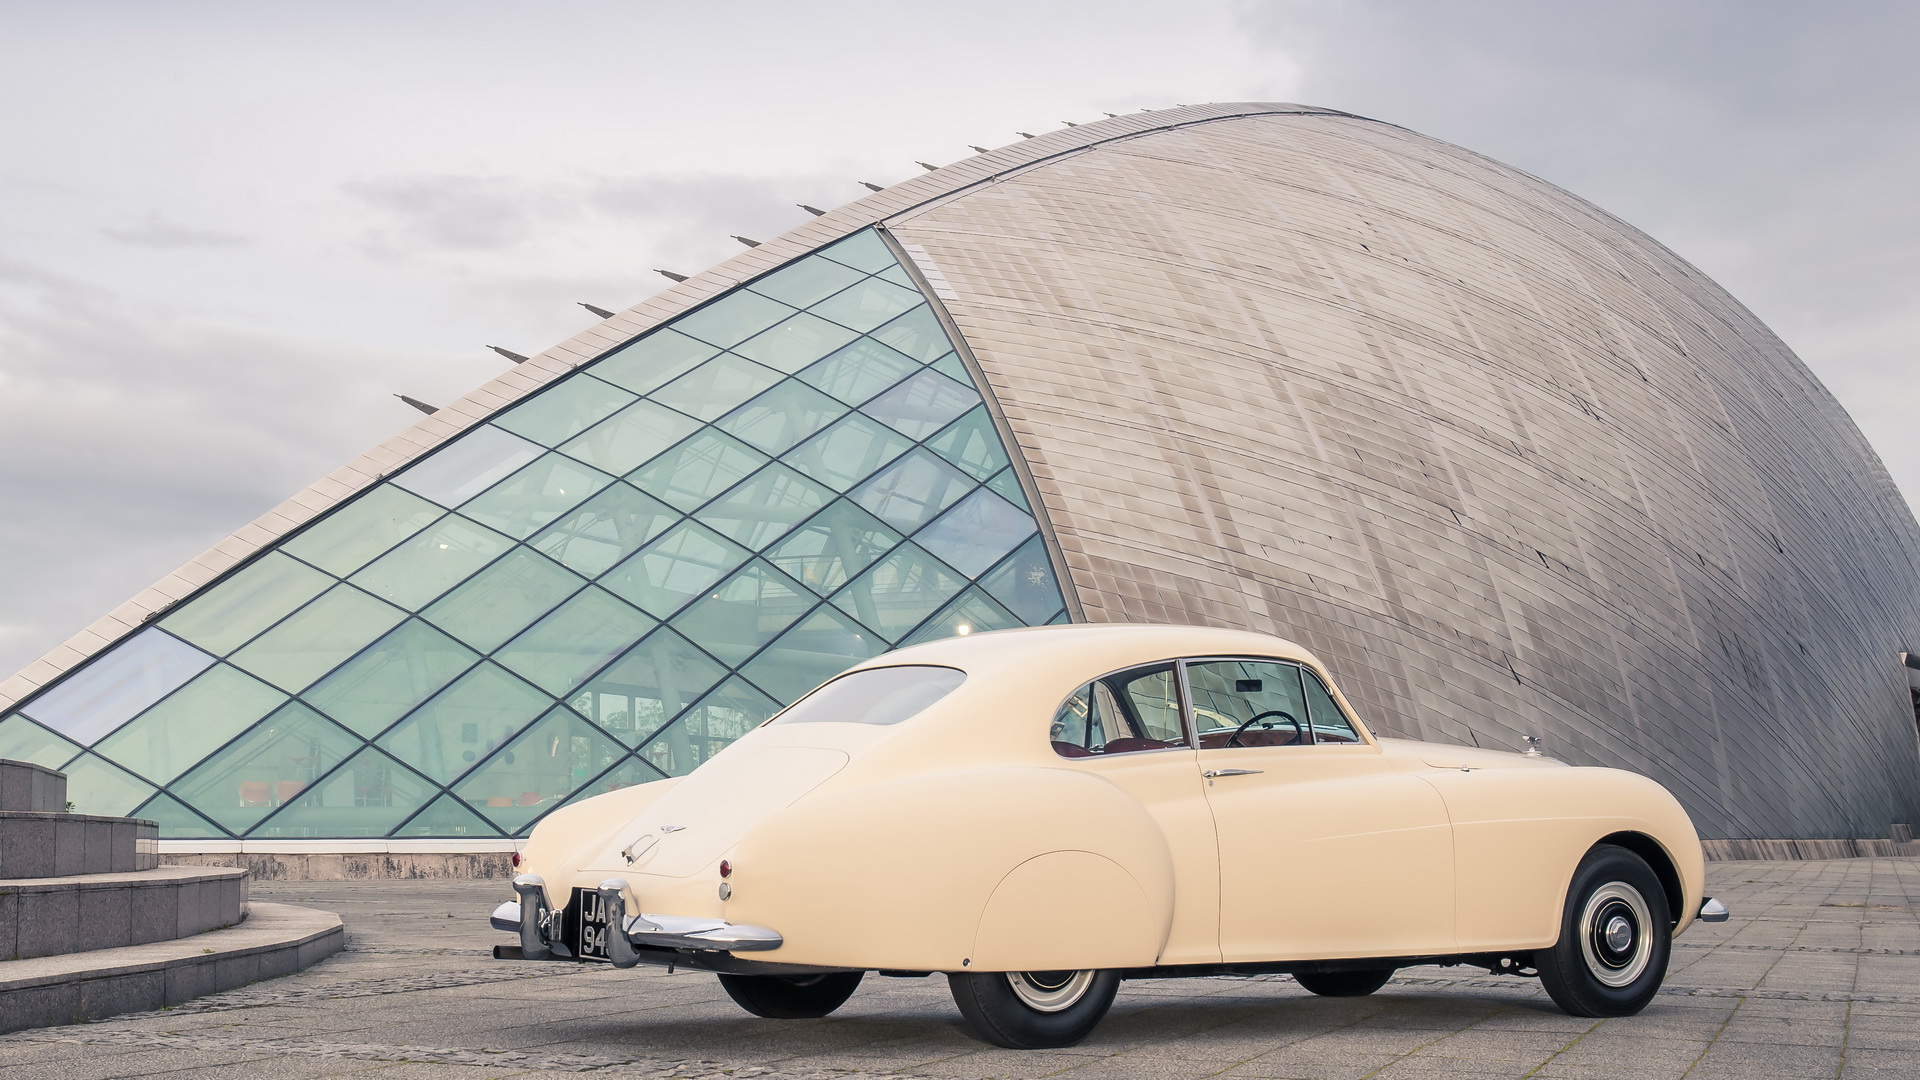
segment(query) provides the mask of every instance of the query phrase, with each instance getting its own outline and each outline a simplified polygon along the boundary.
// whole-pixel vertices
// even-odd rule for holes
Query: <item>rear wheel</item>
[[[1550,949],[1535,951],[1534,961],[1546,990],[1557,1005],[1572,1016],[1613,1017],[1637,1014],[1651,1001],[1663,981],[1670,957],[1672,924],[1664,890],[1654,872],[1638,854],[1614,845],[1600,845],[1589,852],[1574,874],[1563,912],[1558,942]]]
[[[1055,1048],[1073,1045],[1084,1039],[1108,1012],[1120,982],[1119,973],[1111,971],[1062,971],[949,973],[950,990],[968,1025],[981,1039],[1002,1047],[1021,1049]]]
[[[829,1015],[847,1001],[862,980],[865,972],[846,972],[804,976],[755,976],[732,974],[718,974],[719,982],[732,999],[746,1011],[760,1017],[782,1019],[818,1018]]]
[[[1386,984],[1394,973],[1393,967],[1367,970],[1334,972],[1297,972],[1293,976],[1302,987],[1315,995],[1337,997],[1355,997],[1373,994]]]

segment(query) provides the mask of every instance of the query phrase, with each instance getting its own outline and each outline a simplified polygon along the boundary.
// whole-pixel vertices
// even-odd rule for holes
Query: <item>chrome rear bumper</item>
[[[634,945],[660,948],[710,950],[733,952],[766,951],[781,948],[783,936],[769,928],[747,924],[731,924],[725,920],[644,913],[623,918],[627,940]],[[522,931],[520,902],[508,901],[499,905],[490,915],[489,924],[498,931],[518,934]]]

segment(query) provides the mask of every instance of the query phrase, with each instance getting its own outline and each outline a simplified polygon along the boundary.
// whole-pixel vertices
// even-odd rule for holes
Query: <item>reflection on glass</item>
[[[782,321],[753,338],[734,347],[733,352],[790,375],[857,337],[856,331],[807,313],[800,313]]]
[[[935,360],[952,350],[952,346],[938,320],[930,308],[924,305],[910,311],[872,333],[873,338],[923,363]]]
[[[589,586],[493,655],[495,660],[558,697],[567,693],[585,677],[631,645],[656,624],[653,620],[599,587]]]
[[[393,758],[369,746],[315,785],[307,788],[249,834],[254,837],[285,838],[327,837],[338,838],[383,836],[438,793],[434,787]]]
[[[522,547],[514,550],[434,603],[422,614],[435,625],[478,650],[489,653],[552,610],[585,585],[585,580],[542,556]]]
[[[769,550],[766,557],[776,566],[822,596],[832,593],[900,541],[900,535],[854,504],[843,499],[837,501]]]
[[[976,385],[972,376],[956,353],[949,353],[931,362],[928,366],[960,384],[972,389]]]
[[[698,520],[750,549],[757,550],[781,536],[835,497],[833,493],[782,464],[774,462],[699,512]]]
[[[170,786],[172,791],[225,828],[237,834],[244,832],[277,808],[297,800],[312,783],[362,747],[362,741],[299,702],[290,703],[213,758]]]
[[[627,751],[569,710],[557,706],[472,773],[455,790],[465,803],[508,832],[518,831],[566,799],[576,788],[602,773]]]
[[[887,645],[850,619],[828,607],[820,607],[793,627],[741,669],[742,676],[777,700],[790,701],[861,660],[883,652]]]
[[[872,330],[922,302],[920,295],[915,291],[878,278],[869,278],[856,285],[812,306],[810,312],[823,318],[863,333]]]
[[[476,663],[479,655],[418,619],[409,619],[303,695],[310,704],[362,735],[372,737]]]
[[[726,675],[726,668],[671,629],[661,627],[596,676],[568,704],[629,745],[636,745],[658,730]]]
[[[1065,605],[1042,540],[1037,534],[1020,547],[1013,555],[981,579],[981,584],[989,594],[1028,625],[1042,625]]]
[[[89,752],[61,768],[67,777],[67,800],[73,804],[75,813],[108,816],[126,816],[130,810],[150,797],[156,789],[120,768]]]
[[[766,453],[779,454],[847,412],[846,407],[802,382],[789,379],[769,390],[721,420],[718,426]]]
[[[539,394],[493,421],[498,426],[548,447],[556,446],[632,402],[635,394],[585,374],[575,374],[550,385]]]
[[[286,700],[286,695],[227,665],[218,663],[98,744],[100,753],[150,780],[165,783],[262,718]]]
[[[875,726],[892,726],[906,721],[947,696],[967,679],[965,673],[952,667],[905,664],[870,668],[839,677],[816,690],[784,712],[773,723],[779,725],[810,723],[854,723]]]
[[[685,441],[628,477],[632,484],[684,511],[690,511],[722,492],[766,462],[767,457],[723,433],[709,429]]]
[[[912,279],[911,275],[902,266],[895,265],[878,273],[877,276],[904,287],[918,289],[918,285]]]
[[[231,662],[287,691],[298,692],[385,633],[406,617],[404,612],[344,583],[330,590],[231,656]]]
[[[217,655],[224,655],[330,587],[334,579],[281,553],[272,551],[161,620],[161,627]]]
[[[724,354],[652,393],[652,399],[687,414],[710,422],[781,380],[781,373],[747,359],[730,354]]]
[[[678,520],[680,513],[625,483],[616,483],[561,519],[530,541],[531,545],[577,573],[593,578],[611,567]]]
[[[920,368],[914,360],[868,338],[862,338],[800,372],[800,379],[850,405],[859,405]]]
[[[991,491],[982,488],[976,490],[915,536],[915,541],[969,578],[976,578],[1024,540],[1033,526],[1032,519]]]
[[[881,471],[853,492],[854,500],[903,533],[911,534],[965,494],[973,485],[972,481],[937,456],[924,449],[916,449]]]
[[[622,476],[650,460],[699,427],[698,422],[649,401],[639,401],[561,446],[563,452],[608,473]]]
[[[782,458],[810,477],[841,491],[847,490],[911,448],[912,442],[894,431],[856,412],[846,417]]]
[[[1013,469],[1010,467],[995,474],[988,482],[987,486],[1024,512],[1031,514],[1031,505]]]
[[[833,603],[892,642],[904,636],[967,584],[966,580],[909,541],[882,560],[833,597]]]
[[[977,587],[971,587],[950,603],[938,614],[927,621],[911,635],[899,643],[900,647],[953,637],[1019,627],[1026,625]]]
[[[779,708],[772,700],[736,676],[722,684],[640,751],[640,757],[660,772],[672,775],[684,775],[773,714]]]
[[[749,557],[747,551],[696,522],[685,521],[605,575],[600,584],[661,619],[678,609],[689,598],[707,588],[729,570]]]
[[[532,463],[467,504],[463,511],[465,516],[515,538],[524,538],[560,516],[612,482],[613,478],[556,453],[550,453]]]
[[[649,392],[720,353],[721,349],[663,327],[592,364],[592,375],[641,394]]]
[[[511,737],[552,703],[550,697],[491,663],[483,663],[419,708],[379,740],[379,744],[438,781],[449,781]]]
[[[928,441],[927,446],[977,480],[986,480],[1010,464],[984,405],[976,407]]]
[[[19,711],[86,746],[104,736],[156,700],[180,686],[214,662],[212,657],[153,627],[140,632],[106,652]]]
[[[923,369],[920,373],[880,395],[865,405],[863,411],[914,439],[925,438],[980,402],[975,392],[932,370]]]
[[[451,794],[445,794],[437,798],[425,809],[409,820],[395,832],[395,836],[456,838],[467,837],[497,837],[501,835],[498,829],[477,814],[473,808]]]
[[[0,759],[24,761],[57,769],[81,751],[80,746],[50,731],[22,715],[17,714],[0,721]]]
[[[492,425],[485,425],[461,436],[405,470],[389,482],[446,507],[456,507],[539,456],[542,447]]]
[[[793,308],[750,291],[742,290],[679,318],[674,322],[674,330],[723,348],[729,348],[794,313]]]
[[[583,786],[562,805],[569,805],[588,798],[633,786],[663,779],[663,772],[636,757],[628,757],[607,772]]]
[[[158,825],[160,835],[170,838],[197,839],[224,839],[227,834],[174,798],[163,793],[157,795],[136,809],[131,816],[153,821]]]
[[[756,281],[749,286],[753,291],[798,308],[803,308],[834,294],[865,277],[863,272],[823,258],[808,257]]]
[[[444,513],[439,506],[397,487],[383,483],[367,491],[284,543],[280,549],[339,577],[347,577],[373,559],[430,524]]]
[[[509,549],[513,541],[490,529],[451,514],[434,527],[415,536],[351,577],[351,582],[409,610],[417,610]]]
[[[764,561],[756,560],[694,602],[673,621],[676,628],[699,646],[728,665],[739,665],[814,605],[816,598]]]
[[[897,265],[895,258],[882,240],[872,230],[864,230],[819,251],[818,256],[870,273],[884,270]]]

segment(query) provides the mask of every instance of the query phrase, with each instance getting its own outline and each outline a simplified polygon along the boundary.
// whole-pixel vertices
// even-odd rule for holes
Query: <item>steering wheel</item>
[[[1302,740],[1303,730],[1298,720],[1290,714],[1282,710],[1268,710],[1257,714],[1241,724],[1223,745],[1227,747],[1238,746],[1240,737],[1249,727],[1262,720],[1271,717],[1280,717],[1293,727],[1297,742]]]

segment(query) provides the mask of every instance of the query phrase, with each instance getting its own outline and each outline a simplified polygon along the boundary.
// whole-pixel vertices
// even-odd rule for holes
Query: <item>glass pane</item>
[[[43,727],[23,715],[14,715],[0,721],[0,759],[23,761],[57,769],[80,752],[81,747]]]
[[[307,702],[362,735],[372,737],[469,668],[480,656],[419,619],[410,619],[329,676],[304,695]]]
[[[920,373],[880,395],[865,405],[863,411],[915,439],[925,438],[981,402],[975,392],[932,370],[922,369]]]
[[[451,514],[434,527],[415,536],[351,577],[352,583],[409,609],[416,611],[514,546],[506,536]]]
[[[571,805],[586,799],[636,785],[653,782],[664,778],[663,772],[646,762],[633,757],[629,757],[606,773],[583,786],[562,805]]]
[[[819,594],[827,595],[840,587],[900,541],[900,535],[857,506],[840,499],[766,553],[769,561]]]
[[[177,800],[165,794],[159,794],[135,810],[130,816],[154,821],[159,826],[158,835],[164,839],[223,839],[228,835]]]
[[[441,507],[390,484],[380,484],[339,508],[281,546],[281,550],[337,576],[346,577],[392,547],[432,523],[443,513]]]
[[[987,486],[1016,506],[1030,514],[1032,510],[1031,505],[1013,469],[1009,467],[996,474],[987,482]]]
[[[974,379],[956,353],[949,353],[931,362],[928,366],[964,386],[971,388],[976,386]]]
[[[308,601],[334,583],[330,577],[278,552],[271,552],[162,619],[161,627],[217,655],[224,655]]]
[[[665,618],[691,597],[707,588],[749,557],[748,552],[705,527],[687,520],[605,575],[600,584],[658,617]]]
[[[562,446],[563,452],[612,474],[623,475],[651,459],[699,427],[698,423],[680,414],[647,401],[640,401]]]
[[[214,662],[212,657],[154,627],[132,636],[73,673],[19,711],[84,745],[93,743],[166,694],[187,682]]]
[[[834,498],[834,493],[776,461],[696,514],[699,520],[750,549],[757,550],[781,536]]]
[[[674,620],[674,627],[695,643],[730,666],[740,664],[816,604],[818,599],[767,563],[758,559],[693,603]]]
[[[977,406],[928,441],[926,445],[976,479],[984,481],[1010,464],[997,432],[984,406]]]
[[[425,704],[377,741],[380,745],[438,781],[447,782],[507,740],[553,703],[550,698],[492,663],[483,663]]]
[[[753,338],[733,348],[733,352],[785,373],[792,373],[804,368],[856,338],[856,331],[807,313],[800,313],[786,319]]]
[[[776,455],[816,432],[848,411],[846,406],[799,381],[789,379],[744,405],[718,422],[718,426],[765,452]]]
[[[913,280],[910,274],[902,267],[897,264],[881,272],[877,276],[905,287],[918,289],[918,285]]]
[[[1359,735],[1347,716],[1334,701],[1330,693],[1315,674],[1303,668],[1302,676],[1314,743],[1354,743],[1360,741]]]
[[[833,598],[835,604],[892,642],[904,636],[969,583],[912,543],[906,543],[871,568]]]
[[[123,816],[154,794],[155,788],[94,754],[86,754],[62,768],[67,777],[67,798],[76,813],[92,815]]]
[[[1043,542],[1037,534],[1020,547],[1014,554],[979,581],[991,595],[1028,625],[1038,625],[1063,607],[1063,599]]]
[[[816,610],[762,652],[740,671],[742,675],[777,701],[790,702],[853,664],[884,651],[886,644],[843,615],[825,606]]]
[[[916,449],[876,475],[852,493],[852,497],[864,507],[903,533],[912,533],[975,487],[973,481],[925,449]]]
[[[865,276],[864,272],[819,257],[807,257],[751,284],[753,291],[799,308],[804,308],[851,285]]]
[[[799,378],[846,403],[858,405],[920,368],[913,360],[868,338],[862,338],[800,372]]]
[[[628,477],[629,481],[648,493],[686,512],[696,508],[755,470],[768,460],[766,456],[723,434],[709,430],[689,439]]]
[[[1024,626],[1022,622],[978,588],[972,587],[900,643],[900,647],[946,638]]]
[[[876,726],[892,726],[906,721],[950,694],[964,682],[967,674],[953,667],[909,664],[866,669],[832,680],[784,712],[774,723],[780,725],[810,723],[855,723]]]
[[[445,838],[478,837],[494,838],[501,835],[498,829],[482,818],[471,807],[449,794],[440,796],[424,810],[401,826],[393,835],[403,837],[436,837]]]
[[[573,508],[589,496],[613,482],[613,478],[556,453],[550,453],[532,463],[466,505],[463,515],[515,538],[524,538]]]
[[[544,448],[489,424],[466,433],[405,470],[389,482],[449,508],[458,506],[539,456]]]
[[[383,836],[438,793],[437,789],[389,756],[369,747],[315,785],[307,788],[248,835],[255,838],[294,838],[317,837],[338,838]]]
[[[655,621],[599,587],[589,586],[496,653],[494,659],[555,695],[563,695],[654,627]]]
[[[302,704],[292,702],[171,787],[172,791],[234,833],[244,832],[278,807],[296,801],[314,781],[362,748],[362,741]]]
[[[526,548],[518,548],[443,597],[423,613],[431,622],[482,652],[490,652],[548,613],[587,583],[580,577]]]
[[[711,421],[755,396],[781,379],[781,373],[738,356],[724,354],[678,379],[650,395],[654,400],[702,420]]]
[[[953,347],[938,320],[929,307],[923,305],[910,311],[869,335],[874,338],[923,363],[932,361],[951,351]]]
[[[638,393],[646,393],[719,354],[720,349],[669,329],[659,329],[592,364],[593,375]]]
[[[915,541],[969,578],[977,578],[1034,532],[1035,526],[1031,518],[991,491],[982,488],[976,490],[915,536]]]
[[[658,771],[682,776],[778,711],[778,704],[743,680],[736,677],[729,680],[663,731],[639,752],[641,757]]]
[[[529,543],[575,572],[591,577],[599,575],[678,520],[681,513],[625,483],[617,483],[556,522]]]
[[[633,393],[584,374],[575,374],[535,392],[534,396],[493,421],[495,425],[546,446],[556,446],[627,405],[636,398]]]
[[[918,292],[877,278],[868,278],[860,283],[810,307],[810,313],[862,332],[870,330],[921,303],[923,299]]]
[[[897,265],[895,258],[885,244],[871,229],[860,232],[822,250],[818,255],[867,272],[877,272]]]
[[[233,655],[232,662],[291,693],[301,690],[402,621],[406,613],[344,583],[335,587]]]
[[[672,630],[663,626],[595,677],[568,703],[632,746],[637,744],[659,729],[727,674],[726,668]]]
[[[214,666],[97,745],[101,754],[152,781],[166,783],[286,701],[286,695],[225,664]]]
[[[843,492],[911,448],[912,441],[861,414],[849,415],[782,458],[809,476]]]
[[[597,776],[627,754],[625,748],[567,709],[557,707],[474,771],[455,790],[463,801],[506,831],[514,832],[566,799],[576,788]]]
[[[674,330],[723,348],[729,348],[794,313],[795,308],[743,289],[674,321]]]
[[[1308,717],[1298,668],[1291,664],[1253,661],[1212,661],[1186,665],[1186,670],[1194,730],[1201,748],[1288,746],[1310,742]]]

